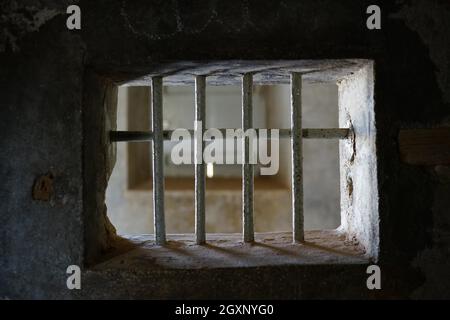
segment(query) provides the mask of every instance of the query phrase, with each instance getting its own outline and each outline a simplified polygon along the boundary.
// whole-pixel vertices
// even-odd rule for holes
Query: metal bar
[[[300,73],[291,73],[291,136],[292,168],[291,176],[292,188],[292,208],[293,230],[293,242],[300,242],[304,241],[304,228],[303,205],[303,175],[302,134],[302,103],[301,99],[302,77]]]
[[[164,208],[164,189],[163,152],[163,97],[162,93],[163,85],[162,78],[158,76],[152,78],[152,120],[153,142],[152,146],[153,158],[153,205],[154,225],[155,243],[158,245],[164,245],[166,240]]]
[[[152,131],[148,131],[144,132],[145,131],[111,131],[110,134],[110,140],[113,142],[135,142],[148,141],[152,141],[153,139],[153,133]]]
[[[203,159],[203,153],[205,146],[203,138],[205,123],[206,95],[206,76],[196,76],[195,81],[195,109],[194,142],[195,176],[195,228],[196,244],[203,244],[206,242],[205,219],[205,191],[206,187],[205,166]]]
[[[323,128],[319,129],[303,128],[302,131],[302,137],[305,139],[347,139],[352,129],[344,128]],[[153,138],[152,131],[110,131],[110,138],[111,142],[130,142],[151,141]],[[279,138],[291,138],[291,129],[279,129]],[[171,135],[174,130],[163,130],[163,136],[164,140],[170,140]],[[226,129],[222,128],[217,130],[220,130],[225,137]],[[193,130],[188,130],[193,136],[194,132]],[[267,139],[271,138],[270,134]],[[258,130],[256,130],[257,135],[258,134]]]
[[[324,128],[322,129],[303,129],[302,132],[302,137],[306,139],[346,139],[349,137],[351,129],[345,128]],[[290,137],[290,130],[288,133]]]
[[[243,221],[243,238],[244,242],[254,242],[253,209],[254,178],[254,171],[253,164],[250,164],[250,144],[249,137],[245,136],[243,140],[243,154],[242,177],[242,195],[243,201],[242,205]],[[242,128],[244,132],[248,129],[252,128],[253,123],[252,118],[252,99],[253,81],[252,74],[244,74],[242,81]]]

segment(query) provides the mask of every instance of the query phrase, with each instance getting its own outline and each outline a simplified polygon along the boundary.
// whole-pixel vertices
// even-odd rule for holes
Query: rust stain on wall
[[[48,174],[37,177],[34,183],[32,192],[32,196],[34,200],[45,201],[49,201],[52,196],[54,191],[53,186],[53,182],[54,176],[50,173],[48,173]]]

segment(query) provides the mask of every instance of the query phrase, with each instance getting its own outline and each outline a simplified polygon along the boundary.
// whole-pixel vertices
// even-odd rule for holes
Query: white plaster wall
[[[341,81],[339,87],[340,117],[339,121],[341,126],[353,126],[354,132],[354,140],[349,139],[340,143],[341,163],[341,183],[342,229],[350,240],[358,243],[364,247],[368,256],[376,260],[379,246],[378,186],[377,178],[376,135],[374,101],[373,62],[367,65],[350,77]]]

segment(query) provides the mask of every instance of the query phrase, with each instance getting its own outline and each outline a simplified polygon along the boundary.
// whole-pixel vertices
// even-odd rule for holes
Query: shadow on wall
[[[151,146],[149,142],[127,143],[117,143],[117,160],[107,188],[106,197],[109,218],[120,234],[132,235],[153,233],[151,166]],[[339,157],[338,140],[304,140],[304,201],[305,229],[334,229],[340,225]],[[254,220],[256,232],[286,231],[291,229],[290,166],[290,139],[280,139],[280,169],[276,176],[255,176]],[[206,207],[207,216],[206,223],[207,233],[231,233],[241,232],[241,176],[239,164],[228,167],[215,168],[214,178],[207,178]],[[165,160],[166,184],[165,201],[166,227],[168,233],[194,233],[194,193],[193,166],[178,167],[170,162],[170,149],[165,142],[165,152],[169,160]],[[254,103],[254,126],[262,128],[290,128],[290,91],[287,85],[255,86],[253,95]],[[303,128],[338,127],[338,90],[336,84],[303,84]],[[149,130],[150,116],[150,87],[119,87],[117,130]],[[207,127],[239,128],[241,119],[240,87],[229,86],[225,87],[207,87]],[[170,87],[164,89],[164,129],[193,128],[194,114],[194,96],[192,87]]]

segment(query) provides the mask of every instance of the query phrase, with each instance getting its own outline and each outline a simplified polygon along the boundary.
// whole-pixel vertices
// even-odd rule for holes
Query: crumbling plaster
[[[378,205],[379,197],[377,181],[376,132],[374,101],[374,64],[369,62],[352,76],[339,81],[339,126],[352,128],[351,138],[340,142],[341,216],[341,230],[347,233],[349,239],[358,243],[364,247],[368,256],[377,262],[379,250],[379,214]]]

